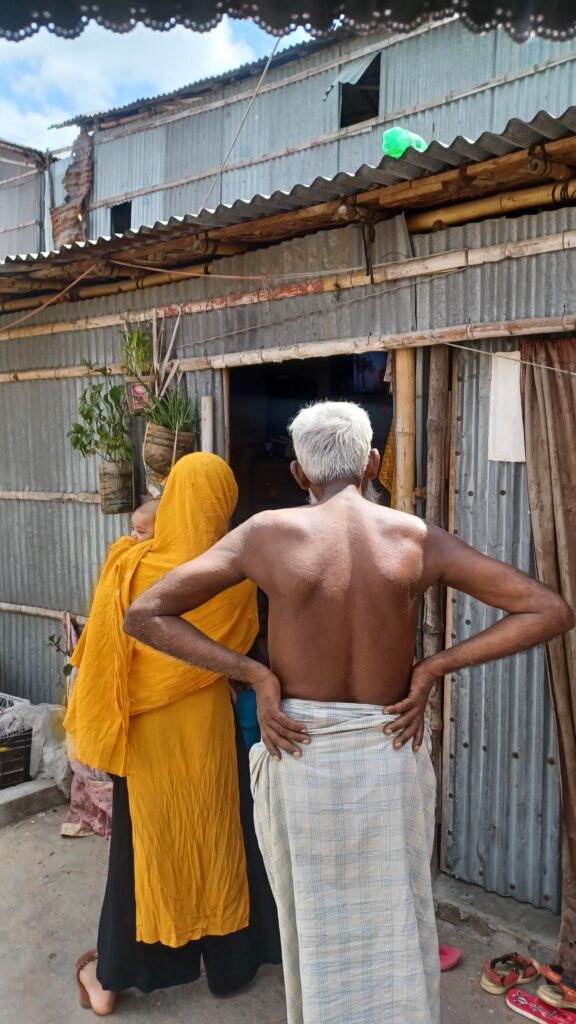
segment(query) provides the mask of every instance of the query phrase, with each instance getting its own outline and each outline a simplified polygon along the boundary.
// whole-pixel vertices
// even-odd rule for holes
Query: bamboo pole
[[[460,342],[482,341],[500,337],[557,333],[574,333],[576,329],[576,314],[567,313],[557,317],[532,318],[461,325],[431,330],[369,335],[356,338],[347,338],[212,355],[206,355],[178,360],[178,370],[182,373],[208,369],[220,369],[282,362],[290,360],[379,351],[395,351],[440,345],[456,345]],[[0,384],[30,381],[79,378],[92,375],[86,366],[17,371],[0,373]],[[113,374],[122,374],[122,367],[114,363],[110,368]],[[496,354],[501,358],[507,358],[506,354]]]
[[[21,604],[13,604],[6,602],[0,601],[0,612],[15,614],[20,614],[60,621],[63,612],[57,610],[40,607]],[[79,615],[73,614],[74,619],[80,624],[85,625],[87,621],[87,617]]]
[[[438,226],[446,227],[469,222],[488,217],[550,205],[569,205],[576,196],[576,179],[546,185],[540,185],[533,188],[506,192],[493,196],[487,197],[415,214],[409,217],[406,222],[409,233],[419,233],[429,231]]]
[[[443,720],[446,726],[443,732],[442,755],[442,815],[440,849],[440,869],[446,871],[446,849],[448,841],[448,827],[451,810],[450,800],[453,798],[450,789],[450,745],[452,713],[452,674],[445,676],[443,691]],[[456,349],[453,353],[452,370],[452,387],[450,397],[450,428],[447,527],[449,533],[454,533],[455,521],[456,474],[456,457],[458,434],[459,353]],[[446,594],[445,637],[444,644],[446,649],[453,645],[452,631],[453,623],[454,590],[447,587]]]
[[[446,468],[446,436],[449,431],[449,416],[447,403],[449,350],[444,346],[437,346],[431,351],[428,399],[427,434],[426,509],[426,519],[439,526],[444,526]],[[443,610],[444,595],[439,583],[426,591],[424,602],[423,639],[423,658],[431,657],[442,649],[444,640]],[[434,685],[429,698],[426,713],[432,741],[432,761],[437,781],[436,821],[441,822],[441,765],[443,721],[442,714],[442,684],[438,680]]]
[[[214,449],[213,430],[213,399],[212,395],[206,395],[201,397],[201,451],[213,453]]]
[[[0,500],[50,501],[66,504],[72,503],[87,504],[100,504],[101,500],[100,494],[88,492],[54,492],[16,491],[0,490]]]
[[[230,465],[230,443],[231,439],[230,430],[230,373],[228,368],[222,369],[222,391],[223,409],[224,431],[224,459]]]
[[[396,508],[403,512],[414,513],[415,509],[414,493],[415,489],[416,417],[415,350],[406,348],[396,351],[394,369],[395,436],[396,494]]]
[[[526,240],[455,250],[377,265],[368,277],[364,270],[332,273],[318,277],[286,282],[250,291],[224,294],[205,299],[131,313],[114,314],[14,328],[0,326],[0,341],[40,336],[148,321],[155,315],[165,316],[186,315],[242,306],[268,304],[275,301],[328,293],[340,293],[352,289],[464,270],[474,267],[576,248],[576,229]],[[197,266],[175,272],[152,274],[139,281],[124,282],[132,290],[151,287],[172,280],[201,280],[203,267]],[[83,286],[78,292],[82,298],[117,294],[118,285]],[[0,306],[0,312],[34,307],[47,301],[45,296],[41,299],[24,299],[10,300]]]

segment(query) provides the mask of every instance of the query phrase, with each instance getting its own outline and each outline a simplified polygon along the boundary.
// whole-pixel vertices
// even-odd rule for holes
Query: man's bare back
[[[426,528],[420,519],[366,502],[355,488],[348,488],[324,503],[298,508],[262,513],[251,520],[246,531],[244,562],[246,573],[269,597],[268,642],[272,669],[282,683],[282,696],[324,701],[357,702],[371,704],[394,703],[406,695],[414,656],[419,600],[423,590]]]
[[[362,495],[367,482],[378,475],[380,455],[371,445],[372,428],[365,412],[350,403],[320,403],[302,410],[290,426],[297,458],[290,468],[297,484],[314,498],[311,506],[261,513],[226,536],[202,556],[170,573],[137,599],[124,618],[127,633],[174,657],[250,684],[256,691],[262,736],[269,752],[279,758],[282,750],[299,757],[308,738],[304,726],[285,717],[281,697],[384,705],[387,714],[398,716],[385,730],[396,733],[396,748],[411,740],[416,749],[422,741],[426,703],[435,680],[464,667],[500,658],[543,642],[575,625],[572,611],[560,596],[512,567],[480,554],[452,535],[419,519],[366,502]],[[180,616],[248,577],[268,595],[271,670],[212,641]],[[426,589],[437,582],[461,591],[508,614],[480,634],[413,665],[419,601]]]

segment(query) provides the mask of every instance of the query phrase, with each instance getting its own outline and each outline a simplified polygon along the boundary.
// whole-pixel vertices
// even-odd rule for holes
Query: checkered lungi
[[[428,737],[416,754],[409,743],[399,751],[392,748],[393,738],[383,735],[383,726],[389,719],[378,706],[288,699],[282,703],[287,716],[307,725],[311,741],[299,759],[283,754],[280,763],[272,759],[261,742],[252,748],[250,761],[257,835],[279,911],[287,1005],[288,1024],[439,1024],[439,956],[430,875],[436,783],[430,758]]]

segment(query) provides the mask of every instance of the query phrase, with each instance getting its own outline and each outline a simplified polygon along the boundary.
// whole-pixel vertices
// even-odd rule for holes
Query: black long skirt
[[[112,827],[107,885],[99,924],[97,977],[104,989],[115,992],[134,987],[144,992],[192,982],[199,978],[203,959],[209,987],[214,996],[226,995],[246,985],[263,964],[279,964],[281,959],[277,912],[256,838],[253,822],[253,804],[250,790],[248,758],[240,730],[236,721],[236,742],[240,796],[240,810],[246,854],[250,905],[249,927],[224,936],[208,936],[174,949],[159,943],[150,944],[136,941],[136,918],[132,832],[126,779],[114,777]]]

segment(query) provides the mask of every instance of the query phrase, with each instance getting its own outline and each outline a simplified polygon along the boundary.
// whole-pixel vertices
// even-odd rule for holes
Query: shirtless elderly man
[[[439,966],[429,864],[433,833],[435,786],[423,713],[434,680],[464,667],[500,658],[545,641],[575,625],[573,614],[561,597],[515,569],[484,556],[442,530],[412,516],[362,500],[363,487],[377,475],[379,460],[368,415],[354,404],[326,402],[302,410],[290,426],[297,460],[290,468],[299,486],[311,493],[310,506],[260,513],[226,536],[207,553],[168,574],[135,601],[125,617],[126,632],[172,656],[249,683],[256,691],[263,742],[252,749],[251,764],[257,832],[279,910],[289,1024],[439,1024]],[[221,647],[179,617],[247,577],[268,594],[271,671],[255,661]],[[413,667],[419,602],[426,589],[438,581],[509,613],[485,631]]]

